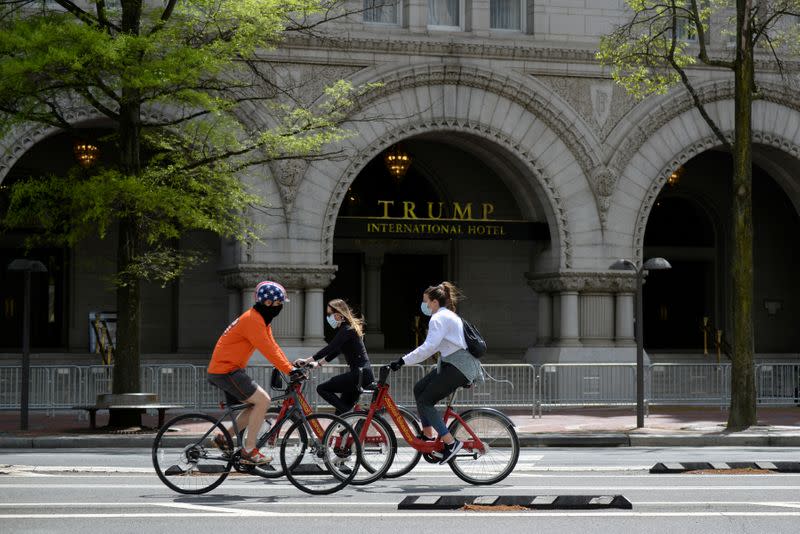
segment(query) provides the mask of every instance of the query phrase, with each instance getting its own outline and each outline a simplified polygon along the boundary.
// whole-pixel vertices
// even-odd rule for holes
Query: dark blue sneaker
[[[443,457],[439,464],[442,465],[450,462],[462,448],[463,443],[459,440],[455,440],[452,444],[448,445],[446,443],[442,452]]]

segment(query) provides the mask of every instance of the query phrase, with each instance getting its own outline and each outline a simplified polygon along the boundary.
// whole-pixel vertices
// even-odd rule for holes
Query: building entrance
[[[384,258],[381,281],[381,292],[383,303],[380,311],[386,350],[410,351],[423,341],[429,319],[421,313],[420,306],[424,290],[446,279],[446,256],[440,255],[387,254]]]

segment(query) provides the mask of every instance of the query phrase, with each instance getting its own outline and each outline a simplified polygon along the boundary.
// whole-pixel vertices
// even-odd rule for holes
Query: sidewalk
[[[652,407],[643,429],[635,429],[636,420],[633,408],[618,409],[594,408],[554,410],[536,418],[531,417],[530,412],[505,411],[514,421],[522,445],[530,447],[545,446],[733,446],[741,447],[758,446],[800,447],[800,407],[762,408],[758,411],[759,424],[743,432],[733,433],[724,432],[728,412],[714,408],[667,407]],[[150,447],[155,431],[146,431],[134,433],[110,432],[102,428],[107,422],[107,413],[97,413],[98,430],[90,431],[87,418],[74,411],[57,412],[51,417],[42,412],[31,412],[29,416],[29,431],[19,431],[19,413],[15,411],[0,411],[0,448],[41,448]],[[143,425],[156,427],[156,416],[143,416]]]

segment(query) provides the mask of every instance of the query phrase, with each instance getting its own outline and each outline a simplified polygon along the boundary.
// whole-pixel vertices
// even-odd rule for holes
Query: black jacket
[[[329,344],[313,356],[314,360],[319,360],[323,358],[328,362],[332,361],[340,354],[344,354],[347,364],[353,369],[370,366],[370,362],[362,339],[349,324],[343,323],[335,330],[335,335]]]

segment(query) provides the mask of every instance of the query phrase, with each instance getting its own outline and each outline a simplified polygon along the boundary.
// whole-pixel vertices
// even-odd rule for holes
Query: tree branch
[[[698,7],[696,0],[691,0],[691,16],[697,32],[700,52],[698,58],[706,65],[732,69],[734,68],[734,64],[732,61],[728,61],[717,59],[713,59],[709,57],[705,40],[705,31],[701,20],[700,19]]]

